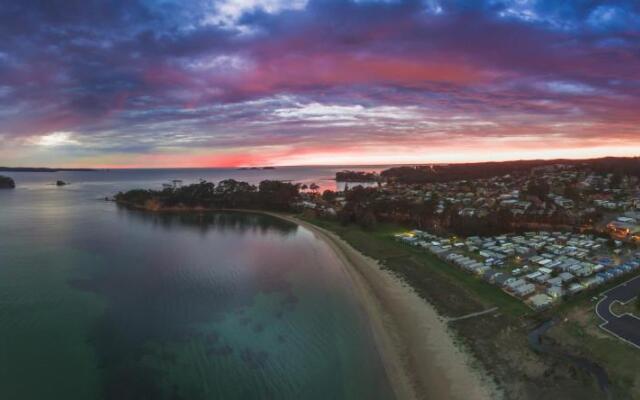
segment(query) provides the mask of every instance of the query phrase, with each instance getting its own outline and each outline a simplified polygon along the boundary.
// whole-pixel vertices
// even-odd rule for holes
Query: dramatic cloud
[[[25,0],[20,2],[0,0],[0,164],[138,166],[208,166],[250,164],[443,162],[488,159],[639,154],[640,144],[640,3],[636,1],[466,0],[200,0],[185,2],[174,0]]]

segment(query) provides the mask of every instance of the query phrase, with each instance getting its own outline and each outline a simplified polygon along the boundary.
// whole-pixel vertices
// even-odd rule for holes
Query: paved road
[[[604,330],[615,336],[640,349],[640,319],[630,314],[618,315],[613,314],[611,310],[611,305],[617,301],[622,303],[626,303],[632,300],[640,294],[640,276],[639,276],[605,292],[603,297],[596,306],[596,313],[604,322],[599,326]]]

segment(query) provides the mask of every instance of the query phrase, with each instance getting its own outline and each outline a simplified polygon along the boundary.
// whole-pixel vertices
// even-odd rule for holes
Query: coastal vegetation
[[[372,228],[378,223],[385,222],[399,224],[420,229],[428,229],[441,232],[445,231],[461,235],[491,235],[515,231],[518,225],[523,225],[528,222],[558,224],[563,222],[560,215],[540,216],[527,218],[514,216],[509,210],[503,209],[496,212],[483,215],[465,215],[460,213],[461,207],[446,203],[442,210],[438,210],[438,206],[441,200],[437,194],[428,199],[421,198],[412,200],[402,196],[389,196],[375,188],[365,188],[361,186],[356,186],[344,192],[344,205],[337,214],[340,221],[344,224],[356,224],[365,228]],[[335,193],[324,192],[323,199],[331,200],[336,197]]]
[[[9,177],[3,176],[0,175],[0,189],[11,189],[15,188],[15,183],[13,179]]]
[[[379,176],[377,174],[370,172],[358,171],[347,170],[343,171],[336,172],[335,179],[340,182],[375,182],[379,180]]]
[[[605,333],[599,326],[603,322],[594,312],[593,297],[598,294],[592,291],[582,295],[556,310],[549,310],[546,314],[546,318],[554,318],[558,323],[547,333],[546,338],[549,344],[565,349],[575,356],[587,358],[594,363],[603,367],[609,377],[610,383],[610,399],[640,399],[640,380],[637,373],[637,367],[640,362],[640,352],[620,340]],[[621,283],[621,281],[615,281],[600,290],[605,291]],[[620,312],[634,312],[626,308]]]
[[[177,187],[169,187],[162,190],[152,190],[136,189],[119,193],[113,198],[117,203],[137,208],[158,211],[166,210],[211,209],[255,209],[277,211],[289,211],[294,203],[299,200],[300,194],[298,185],[286,182],[267,180],[260,182],[258,186],[231,179],[220,181],[216,186],[213,182],[202,181],[198,183]]]

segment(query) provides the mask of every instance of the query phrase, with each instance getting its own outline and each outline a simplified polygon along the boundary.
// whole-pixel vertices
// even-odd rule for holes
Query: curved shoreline
[[[364,309],[379,353],[396,399],[401,400],[427,399],[432,400],[485,400],[502,398],[503,394],[493,383],[487,373],[475,367],[472,356],[458,347],[446,321],[438,315],[434,308],[414,291],[408,284],[381,267],[378,261],[359,252],[337,235],[327,230],[288,214],[250,209],[160,208],[136,207],[118,202],[116,203],[140,210],[154,212],[241,212],[268,215],[306,228],[330,248],[341,262]]]
[[[425,300],[418,296],[407,284],[380,267],[377,261],[360,253],[335,234],[317,226],[289,215],[277,213],[258,211],[296,224],[307,229],[331,248],[342,262],[364,307],[389,380],[397,399],[427,399],[432,400],[445,399],[480,400],[502,398],[501,394],[484,372],[472,367],[473,361],[470,355],[461,351],[456,345],[446,323]]]

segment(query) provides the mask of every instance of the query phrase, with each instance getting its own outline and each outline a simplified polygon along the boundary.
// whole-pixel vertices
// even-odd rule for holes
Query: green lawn
[[[561,323],[557,325],[550,331],[550,335],[562,345],[571,349],[573,353],[588,357],[605,368],[612,382],[613,398],[640,398],[640,377],[637,372],[640,361],[640,351],[604,332],[597,327],[600,322],[593,311],[592,307],[584,306],[580,308],[574,307],[571,313],[565,315]]]

